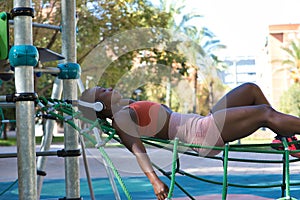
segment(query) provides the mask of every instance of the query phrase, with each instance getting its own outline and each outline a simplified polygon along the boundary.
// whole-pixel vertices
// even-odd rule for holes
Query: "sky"
[[[256,55],[265,44],[269,25],[279,24],[300,23],[300,0],[185,0],[187,11],[194,11],[204,16],[204,17],[194,22],[199,27],[204,26],[210,29],[221,41],[221,43],[227,46],[226,53],[233,56]]]

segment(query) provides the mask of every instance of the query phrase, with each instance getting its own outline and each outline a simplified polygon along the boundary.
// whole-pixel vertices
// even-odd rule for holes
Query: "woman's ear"
[[[105,109],[105,106],[102,102],[98,101],[94,103],[86,102],[87,101],[78,100],[78,105],[80,105],[84,107],[92,108],[94,111],[99,112],[100,112]]]

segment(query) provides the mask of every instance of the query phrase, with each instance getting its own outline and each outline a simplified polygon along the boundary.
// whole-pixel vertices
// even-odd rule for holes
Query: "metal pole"
[[[50,148],[52,141],[54,127],[56,122],[53,120],[46,120],[44,131],[44,135],[41,144],[41,151],[48,151]],[[62,90],[62,82],[60,79],[56,78],[53,85],[52,93],[51,98],[54,99],[59,99],[61,98]],[[45,157],[38,157],[37,162],[37,169],[41,171],[45,171],[46,167],[47,157],[43,156]],[[44,176],[38,176],[37,181],[37,187],[38,197],[40,197]]]
[[[62,55],[66,58],[64,62],[71,62],[76,63],[76,15],[75,11],[76,5],[76,0],[61,0],[62,14]],[[66,198],[80,198],[80,193],[79,170],[79,157],[65,157],[65,172],[66,194]],[[66,150],[73,150],[79,148],[78,134],[71,126],[66,123],[64,125],[64,137],[65,139],[64,144]],[[77,79],[63,79],[63,99],[72,99],[74,100],[78,98],[77,93]]]
[[[65,172],[66,192],[67,198],[79,198],[80,196],[80,192],[79,171],[79,158],[77,157],[66,157],[65,160]],[[69,125],[65,123],[64,126],[64,136],[65,140],[64,141],[65,149],[68,150],[72,150],[77,149],[79,148],[78,135],[78,134],[75,129],[74,129]],[[63,87],[64,88],[63,95],[65,99],[77,99],[76,91],[71,88],[76,88],[77,83],[72,80],[64,80]],[[71,119],[74,120],[75,122],[75,119]]]
[[[16,112],[17,140],[18,165],[19,193],[19,199],[28,199],[32,200],[37,198],[36,187],[36,172],[35,139],[34,119],[35,115],[34,105],[34,101],[17,101],[16,104]],[[33,42],[32,37],[32,16],[16,16],[14,19],[15,24],[14,37],[14,45],[32,45]],[[17,93],[34,93],[34,83],[33,79],[34,75],[33,66],[19,66],[15,68],[15,84]],[[32,7],[31,0],[14,0],[14,7]]]
[[[89,167],[87,158],[85,149],[85,145],[83,136],[80,136],[82,151],[83,161],[84,165],[87,178],[87,180],[90,192],[90,196],[91,200],[95,200],[95,197],[92,185],[92,183],[90,175]]]

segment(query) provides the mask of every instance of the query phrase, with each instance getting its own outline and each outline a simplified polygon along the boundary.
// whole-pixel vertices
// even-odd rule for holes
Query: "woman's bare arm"
[[[137,130],[137,126],[128,115],[128,112],[124,111],[121,111],[115,116],[113,126],[116,130],[118,135],[128,150],[132,152],[135,156],[139,165],[144,173],[146,175],[153,186],[155,194],[159,200],[163,200],[167,198],[168,192],[168,188],[159,178],[155,172],[153,168],[149,157],[147,154],[145,147],[140,139],[139,134]]]

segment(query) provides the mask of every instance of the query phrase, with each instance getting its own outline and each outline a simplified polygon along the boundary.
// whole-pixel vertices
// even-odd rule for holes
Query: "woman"
[[[145,148],[139,137],[142,136],[154,137],[162,139],[173,139],[177,136],[181,141],[192,144],[215,146],[222,146],[228,142],[243,138],[251,134],[261,127],[266,127],[270,129],[279,136],[284,136],[294,138],[294,133],[300,133],[300,118],[278,112],[272,108],[259,87],[252,83],[245,83],[226,94],[212,109],[210,114],[206,116],[202,116],[195,114],[182,114],[174,112],[166,106],[161,104],[145,101],[137,101],[122,99],[122,97],[117,91],[100,87],[96,87],[85,91],[79,101],[92,103],[97,102],[101,102],[103,109],[96,112],[90,108],[84,106],[84,102],[79,108],[87,118],[108,118],[112,119],[112,124],[123,143],[135,156],[141,168],[150,181],[153,186],[157,199],[162,200],[168,197],[168,188],[158,177],[153,169]],[[220,152],[201,149],[193,149],[203,155],[214,155]]]

